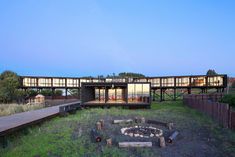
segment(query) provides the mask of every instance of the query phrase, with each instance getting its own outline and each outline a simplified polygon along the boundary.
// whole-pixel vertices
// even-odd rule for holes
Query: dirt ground
[[[101,148],[97,148],[102,152],[103,147],[106,147],[106,143],[105,139],[112,138],[113,146],[111,147],[118,147],[118,142],[122,142],[126,141],[133,142],[153,142],[153,148],[141,148],[147,151],[151,152],[152,155],[156,154],[161,156],[172,157],[172,156],[177,157],[187,156],[192,157],[206,157],[210,156],[211,157],[224,156],[225,154],[219,150],[216,146],[218,142],[210,133],[208,129],[197,127],[192,123],[192,125],[187,127],[187,129],[177,126],[177,122],[175,122],[173,118],[171,122],[173,122],[175,126],[171,131],[167,127],[160,125],[151,124],[143,123],[139,124],[135,123],[128,124],[122,123],[124,124],[114,124],[112,123],[114,119],[134,119],[135,115],[131,116],[105,116],[97,117],[97,119],[104,119],[105,123],[104,129],[99,132],[103,138],[102,142],[97,144]],[[179,132],[179,134],[173,143],[166,143],[166,148],[159,148],[159,138],[155,137],[146,138],[138,137],[132,137],[121,134],[121,128],[126,127],[132,127],[137,125],[146,126],[152,126],[163,130],[163,136],[167,139],[175,130]],[[119,148],[121,152],[124,149],[128,149],[128,155],[133,156],[139,157],[142,155],[136,150],[140,148],[138,148]],[[94,139],[90,138],[91,142],[94,142]],[[87,130],[92,129],[88,127]],[[153,120],[159,120],[154,118]],[[78,129],[75,129],[75,133]]]

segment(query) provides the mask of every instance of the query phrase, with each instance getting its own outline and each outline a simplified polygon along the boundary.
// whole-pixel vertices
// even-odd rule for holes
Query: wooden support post
[[[67,99],[68,91],[67,87],[65,90],[65,99]]]
[[[108,89],[109,88],[105,87],[105,103],[107,103],[108,99]]]
[[[167,123],[167,126],[169,130],[172,130],[173,128],[173,123]]]
[[[191,88],[188,88],[188,94],[191,94]]]
[[[55,92],[55,88],[52,88],[52,94],[51,99],[54,99]]]
[[[163,89],[161,87],[160,92],[160,101],[163,101]]]
[[[154,88],[153,93],[153,101],[155,101],[156,90]]]
[[[78,88],[77,95],[77,96],[80,100],[80,88]]]
[[[174,102],[176,99],[176,88],[174,88]]]

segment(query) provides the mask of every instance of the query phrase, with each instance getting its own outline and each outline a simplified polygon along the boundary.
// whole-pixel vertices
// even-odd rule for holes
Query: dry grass
[[[0,116],[4,116],[13,114],[17,113],[22,112],[33,110],[39,109],[44,107],[44,104],[19,104],[14,103],[10,104],[0,104]]]

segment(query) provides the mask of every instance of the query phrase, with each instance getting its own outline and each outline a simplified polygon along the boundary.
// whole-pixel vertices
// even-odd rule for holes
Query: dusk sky
[[[205,74],[208,69],[214,69],[219,73],[235,76],[235,0],[221,0],[131,0],[36,0],[0,0],[0,72],[7,70],[11,70],[16,72],[20,75],[61,76],[91,76],[104,75],[122,72],[135,72],[142,73],[148,76]]]

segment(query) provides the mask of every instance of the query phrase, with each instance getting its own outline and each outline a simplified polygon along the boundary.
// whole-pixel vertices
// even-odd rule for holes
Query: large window
[[[150,99],[150,84],[143,84],[139,83],[141,84],[128,84],[128,103],[149,103]]]
[[[39,78],[38,81],[38,85],[41,87],[50,87],[52,85],[51,82],[51,78]]]
[[[148,82],[146,78],[137,78],[133,80],[135,81],[133,82]]]
[[[67,87],[79,87],[79,79],[67,79]]]
[[[206,84],[206,78],[204,77],[193,77],[192,79],[191,77],[191,82],[192,86],[205,86]]]
[[[124,78],[106,78],[105,81],[108,82],[126,82],[126,79]]]
[[[154,87],[160,87],[160,78],[152,78],[151,80],[150,78],[151,86]]]
[[[181,78],[176,78],[176,86],[178,87],[182,86],[180,87],[185,86],[189,86],[189,79],[190,81],[189,77],[183,77]]]
[[[162,87],[173,87],[174,85],[174,78],[162,78]]]
[[[221,76],[210,76],[212,77],[208,77],[208,86],[222,86],[223,84],[223,77]]]
[[[53,78],[53,86],[56,87],[65,87],[65,79],[57,78]]]
[[[37,85],[37,79],[35,78],[23,78],[23,86],[28,87],[36,87]]]
[[[80,79],[80,87],[82,83],[83,82],[91,82],[91,79]]]
[[[96,88],[95,91],[95,100],[97,101],[104,102],[105,100],[105,89],[100,89]]]

